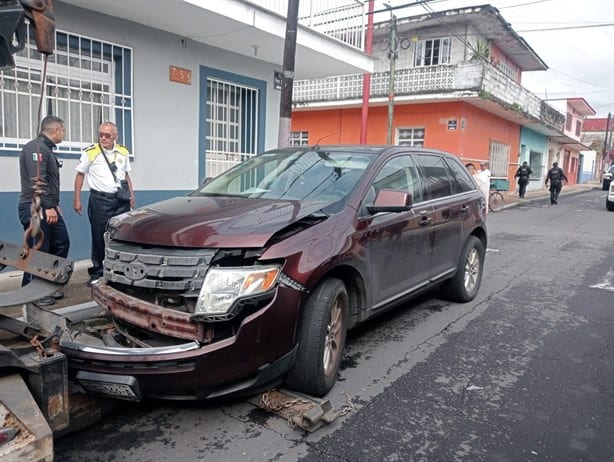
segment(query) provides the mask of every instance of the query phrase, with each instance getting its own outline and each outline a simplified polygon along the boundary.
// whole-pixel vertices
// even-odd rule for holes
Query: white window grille
[[[491,177],[495,177],[508,178],[509,155],[510,151],[510,146],[502,142],[490,140],[489,147],[489,167],[491,171]]]
[[[290,142],[290,146],[299,146],[308,145],[308,131],[293,131],[292,133],[291,131]]]
[[[451,38],[442,38],[436,39],[422,40],[416,43],[416,46],[414,58],[414,66],[418,67],[423,66],[431,66],[450,63],[451,47]]]
[[[43,95],[42,116],[55,115],[65,120],[65,139],[55,150],[60,153],[80,152],[85,146],[97,140],[98,127],[101,122],[109,120],[117,124],[119,132],[119,141],[133,152],[132,101],[132,49],[112,43],[57,30],[55,40],[55,51],[48,59],[45,94]],[[37,134],[38,123],[37,118],[42,82],[43,58],[36,48],[30,27],[28,27],[26,45],[15,57],[15,68],[0,72],[0,151],[18,150]]]
[[[425,133],[425,127],[405,127],[403,128],[397,128],[396,133],[396,144],[401,146],[420,147],[424,147]]]
[[[207,80],[207,115],[206,120],[207,126],[205,167],[207,177],[216,176],[233,166],[256,154],[258,146],[258,125],[259,89],[237,84],[210,77]]]

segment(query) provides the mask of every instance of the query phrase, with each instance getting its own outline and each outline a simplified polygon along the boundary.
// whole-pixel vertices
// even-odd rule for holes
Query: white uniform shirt
[[[488,168],[484,170],[479,170],[475,175],[479,186],[484,196],[486,204],[486,213],[488,213],[489,207],[490,180],[491,174],[490,170]]]
[[[490,188],[490,183],[491,173],[489,169],[484,169],[486,170],[481,170],[477,172],[476,176],[477,176],[480,187],[482,190],[483,194],[487,197],[488,197]]]
[[[119,182],[125,178],[127,172],[131,172],[131,167],[128,156],[121,155],[120,153],[115,151],[115,145],[112,151],[103,149],[103,153],[112,165],[113,161],[117,167],[115,174],[117,181],[115,181],[107,163],[101,154],[97,155],[91,164],[87,152],[84,151],[81,155],[79,163],[76,168],[77,171],[87,175],[87,182],[90,189],[108,193],[115,193],[119,186]]]

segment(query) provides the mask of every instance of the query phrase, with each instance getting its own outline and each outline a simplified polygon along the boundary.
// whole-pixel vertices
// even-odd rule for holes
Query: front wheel
[[[349,298],[344,284],[340,279],[331,278],[320,284],[312,293],[305,306],[299,333],[299,343],[296,361],[286,377],[285,382],[287,386],[297,391],[320,397],[326,394],[335,384],[345,345],[349,312]]]
[[[614,202],[612,201],[606,200],[606,209],[609,211],[614,211]]]
[[[449,300],[462,303],[470,301],[477,295],[481,283],[485,251],[482,242],[476,236],[470,236],[466,242],[462,251],[455,276],[443,285],[443,295]]]
[[[503,196],[499,191],[495,191],[490,193],[489,200],[489,210],[493,212],[497,212],[503,209],[505,204],[505,201]]]

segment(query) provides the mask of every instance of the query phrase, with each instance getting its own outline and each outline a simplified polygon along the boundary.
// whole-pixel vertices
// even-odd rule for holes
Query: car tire
[[[614,202],[606,200],[606,209],[609,211],[614,211]]]
[[[345,345],[349,312],[349,299],[344,283],[338,279],[331,278],[320,284],[312,293],[305,306],[300,328],[298,349],[295,363],[285,378],[286,385],[294,390],[319,397],[324,396],[335,384]]]
[[[470,236],[463,247],[455,276],[444,284],[443,288],[443,295],[449,300],[455,302],[467,302],[473,300],[477,294],[480,286],[482,277],[485,251],[482,243],[476,236]]]
[[[609,183],[605,180],[603,180],[602,183],[602,190],[604,190],[604,191],[609,189]]]

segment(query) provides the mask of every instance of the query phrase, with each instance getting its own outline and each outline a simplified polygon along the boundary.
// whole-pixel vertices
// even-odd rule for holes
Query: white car
[[[606,207],[608,211],[614,211],[614,181],[611,181],[609,186],[609,190],[607,195],[606,198]]]
[[[614,177],[614,165],[611,165],[604,173],[602,181],[602,189],[606,191],[609,190],[611,184]]]

